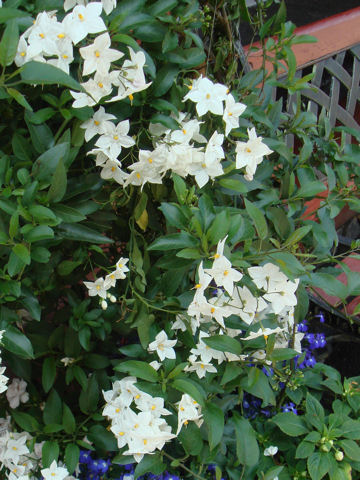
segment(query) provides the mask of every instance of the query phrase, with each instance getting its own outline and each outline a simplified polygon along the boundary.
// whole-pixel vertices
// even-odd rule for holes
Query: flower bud
[[[117,300],[115,296],[114,295],[110,295],[110,297],[109,298],[112,303],[115,303]]]
[[[330,450],[329,446],[324,444],[323,444],[320,449],[322,452],[328,453]]]
[[[341,461],[342,461],[344,457],[344,453],[340,450],[338,451],[336,451],[335,455],[335,459],[340,462]]]
[[[323,444],[327,441],[325,440],[327,440],[326,437],[322,437],[320,441],[322,445]]]
[[[106,310],[108,306],[107,302],[104,300],[101,302],[101,308],[104,310]]]

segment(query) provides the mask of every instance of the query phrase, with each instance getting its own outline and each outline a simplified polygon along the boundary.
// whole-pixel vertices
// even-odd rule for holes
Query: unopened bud
[[[104,310],[106,310],[108,306],[107,302],[104,300],[101,302],[101,308]]]
[[[328,453],[330,450],[329,446],[324,444],[323,444],[320,449],[322,452]]]
[[[326,437],[322,437],[320,441],[322,445],[323,444],[327,441],[325,440],[327,440]]]
[[[335,454],[335,459],[338,461],[342,461],[344,457],[344,453],[343,452],[339,450],[339,452],[338,450]]]
[[[109,298],[112,303],[115,303],[117,300],[115,296],[114,295],[110,295],[110,297]]]

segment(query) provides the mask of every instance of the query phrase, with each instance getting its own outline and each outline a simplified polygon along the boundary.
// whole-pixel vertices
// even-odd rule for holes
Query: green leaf
[[[60,69],[52,65],[45,63],[33,61],[29,62],[25,63],[21,70],[21,74],[22,82],[28,84],[55,85],[62,85],[77,91],[84,91],[80,84],[69,75]]]
[[[320,181],[311,181],[306,183],[299,188],[295,194],[293,198],[302,198],[315,197],[317,194],[322,192],[326,190],[326,186]]]
[[[318,452],[314,452],[308,459],[307,464],[308,470],[312,480],[321,480],[328,472],[331,466],[329,459],[329,454]]]
[[[27,265],[29,265],[31,263],[31,259],[29,249],[23,244],[16,244],[12,249],[12,250],[22,261],[24,263]]]
[[[43,412],[43,419],[45,424],[51,424],[55,423],[60,425],[62,421],[62,402],[59,395],[55,389],[52,389],[47,399]]]
[[[19,33],[18,22],[15,20],[8,20],[7,24],[0,43],[0,63],[4,68],[12,63],[14,59],[16,54],[19,41]]]
[[[353,440],[347,439],[345,440],[341,440],[340,439],[339,444],[344,451],[345,454],[349,459],[354,461],[359,462],[360,458],[360,449],[359,445]]]
[[[178,228],[186,228],[188,224],[188,219],[179,205],[172,203],[162,203],[159,209],[164,215],[169,225],[174,226]]]
[[[79,447],[75,444],[73,443],[69,443],[66,447],[65,451],[65,455],[64,458],[66,467],[70,475],[73,473],[79,461],[80,451]]]
[[[42,370],[42,382],[43,388],[46,393],[50,392],[49,391],[52,387],[54,383],[56,375],[56,362],[54,358],[53,357],[49,357],[44,360]]]
[[[154,16],[157,16],[162,15],[167,12],[172,10],[172,9],[178,5],[178,1],[176,0],[157,0],[156,2],[149,7],[149,13]]]
[[[148,248],[148,250],[157,250],[164,251],[189,247],[194,247],[198,245],[198,240],[191,235],[185,232],[178,233],[163,236],[155,240]]]
[[[58,204],[51,207],[56,216],[60,218],[63,222],[70,223],[74,223],[79,222],[85,219],[87,217],[84,215],[79,211],[74,208],[62,204]]]
[[[91,331],[89,327],[85,325],[79,331],[79,341],[81,346],[87,351],[91,350],[90,349],[90,343],[91,335]]]
[[[205,337],[201,339],[205,344],[214,349],[219,351],[232,353],[239,356],[242,352],[242,348],[240,342],[234,338],[224,335],[214,335],[210,337]]]
[[[245,377],[241,380],[240,384],[246,392],[250,393],[262,399],[265,405],[275,405],[276,401],[274,393],[269,383],[269,378],[260,370],[254,367],[254,371],[256,375],[254,382],[251,377]]]
[[[187,194],[187,189],[185,181],[179,176],[178,175],[173,173],[172,175],[172,179],[174,184],[174,189],[177,197],[180,204],[184,204]]]
[[[304,237],[305,237],[312,228],[310,225],[307,225],[295,230],[287,239],[285,242],[284,246],[290,246],[297,243]]]
[[[24,268],[26,264],[13,252],[11,252],[7,266],[8,274],[12,277],[21,272]]]
[[[199,455],[203,447],[203,441],[201,433],[199,427],[192,422],[188,422],[190,423],[184,427],[184,424],[178,436],[179,441],[187,454],[193,456]]]
[[[251,466],[256,465],[259,459],[259,448],[255,432],[249,421],[245,418],[240,416],[234,411],[233,422],[234,420],[236,439],[236,450],[238,461],[243,465]]]
[[[30,122],[36,125],[39,125],[45,122],[51,118],[56,114],[56,112],[53,108],[47,107],[39,110],[33,114],[30,118]]]
[[[271,353],[270,359],[273,361],[280,361],[287,360],[293,358],[299,354],[298,352],[292,349],[288,348],[277,348],[279,349],[274,349]]]
[[[56,170],[58,164],[61,159],[64,161],[68,154],[69,149],[69,145],[66,141],[65,143],[61,143],[47,150],[39,156],[33,165],[32,170],[33,175],[40,181],[50,185],[52,176]]]
[[[24,237],[27,242],[31,243],[43,240],[53,238],[54,236],[54,230],[46,225],[40,225],[33,228],[28,232],[24,234]]]
[[[31,251],[31,258],[35,261],[41,263],[48,263],[50,256],[51,255],[49,250],[44,247],[36,246],[38,247],[33,247]]]
[[[151,118],[150,121],[152,123],[159,123],[172,130],[177,130],[179,129],[179,125],[177,121],[173,118],[167,115],[159,113],[155,113]]]
[[[129,360],[121,363],[115,366],[114,370],[121,372],[128,373],[136,377],[152,382],[157,382],[159,378],[156,370],[147,363],[145,362],[133,360]]]
[[[307,441],[303,440],[298,446],[296,450],[295,458],[307,458],[314,452],[315,448],[315,444]]]
[[[216,245],[219,241],[225,238],[229,231],[231,222],[230,215],[228,211],[224,209],[219,213],[216,216],[210,227],[207,232],[207,236],[210,241],[212,245]]]
[[[60,158],[58,162],[57,166],[53,175],[50,187],[48,194],[48,198],[49,202],[57,203],[61,201],[64,196],[66,192],[67,184],[67,176],[66,171],[63,160]]]
[[[291,412],[282,412],[284,413],[279,413],[271,419],[280,429],[284,433],[292,437],[297,437],[297,436],[306,434],[309,431],[303,419]]]
[[[54,460],[57,462],[59,455],[59,446],[57,442],[53,441],[45,441],[42,447],[42,463],[44,468],[49,468],[51,464]]]
[[[87,381],[87,385],[86,389],[81,392],[79,399],[79,403],[81,411],[86,414],[96,411],[99,398],[99,386],[95,374],[92,374]]]
[[[206,60],[206,56],[204,51],[202,48],[196,47],[185,49],[179,47],[172,51],[167,53],[167,58],[169,62],[173,63],[178,64],[181,69],[188,69],[199,66]]]
[[[37,223],[43,224],[51,226],[57,225],[59,222],[56,216],[52,210],[42,205],[33,205],[28,208],[30,214],[34,219]]]
[[[79,261],[64,260],[58,265],[57,270],[60,276],[66,276],[73,272],[73,270],[77,268],[83,262]]]
[[[212,450],[221,442],[223,434],[224,428],[224,414],[222,410],[216,405],[210,402],[206,402],[205,409],[202,410],[205,422],[209,430],[209,434],[208,434],[210,450]]]
[[[219,180],[219,184],[223,187],[229,190],[234,190],[232,191],[244,194],[242,193],[247,193],[248,189],[246,185],[242,182],[233,178],[224,178]]]
[[[30,111],[33,111],[31,106],[28,102],[23,94],[22,94],[17,90],[13,88],[9,87],[7,90],[8,94],[15,99],[17,103],[18,103],[26,109]]]
[[[58,236],[68,240],[78,241],[82,241],[90,243],[98,244],[109,243],[113,243],[113,240],[99,233],[95,230],[90,228],[83,225],[71,223],[63,223],[59,225],[57,232]]]
[[[64,403],[63,404],[63,409],[62,424],[66,433],[71,434],[75,432],[76,428],[76,421],[74,416],[69,407]]]
[[[93,425],[90,429],[87,435],[88,439],[95,444],[95,447],[101,450],[108,451],[118,451],[117,441],[116,440],[113,433],[107,430],[104,426],[100,425]]]
[[[203,407],[204,407],[205,403],[204,400],[204,396],[203,394],[195,382],[188,379],[175,379],[173,383],[172,381],[172,386],[176,389],[180,391],[189,395]]]
[[[136,467],[134,473],[134,480],[138,479],[141,476],[151,472],[156,475],[159,475],[165,470],[166,466],[162,461],[162,459],[159,453],[154,454],[156,455],[145,455],[141,461]]]
[[[335,296],[345,300],[348,293],[347,286],[345,285],[332,275],[327,273],[310,273],[311,283],[314,287],[323,289],[327,294]]]
[[[325,415],[324,410],[322,406],[318,400],[308,392],[306,398],[306,414],[305,419],[319,431],[322,432],[324,425],[324,421]]]
[[[6,329],[2,341],[3,347],[7,350],[22,358],[27,359],[33,359],[34,357],[33,349],[32,345],[30,341],[19,329],[12,325],[6,326]]]
[[[38,421],[33,417],[29,414],[24,412],[20,412],[16,410],[11,410],[11,415],[14,420],[19,426],[21,429],[27,432],[31,432],[38,431],[40,428]]]
[[[245,203],[246,210],[249,215],[254,222],[257,232],[261,240],[265,240],[267,238],[268,234],[268,230],[266,220],[261,210],[252,203],[246,199],[244,199]]]

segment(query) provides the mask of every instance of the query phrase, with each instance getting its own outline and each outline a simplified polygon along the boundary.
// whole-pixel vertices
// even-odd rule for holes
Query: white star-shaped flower
[[[163,361],[165,358],[174,359],[176,358],[175,350],[173,348],[177,342],[177,340],[169,340],[165,331],[163,329],[155,338],[155,340],[149,344],[148,349],[149,352],[156,352],[158,355],[160,360]]]
[[[246,166],[246,174],[244,177],[246,180],[251,181],[256,171],[257,166],[263,161],[263,156],[269,154],[273,152],[266,144],[262,142],[262,137],[257,137],[256,133],[255,128],[251,128],[253,129],[248,129],[249,140],[246,142],[236,142],[236,168],[239,169]]]

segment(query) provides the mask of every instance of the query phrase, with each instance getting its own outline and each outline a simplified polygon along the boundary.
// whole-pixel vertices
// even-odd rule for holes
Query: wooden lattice
[[[342,125],[360,130],[359,118],[360,106],[360,44],[356,46],[313,64],[310,69],[314,74],[313,78],[310,82],[311,88],[301,91],[302,101],[306,108],[317,116],[318,116],[323,108],[326,111],[331,127]],[[296,96],[295,94],[288,97],[286,101],[286,111],[291,114],[294,114],[296,106]],[[296,73],[296,78],[301,78],[305,73],[309,73],[309,66],[304,69],[299,69]],[[292,146],[293,138],[289,136],[288,141],[289,146]],[[350,135],[347,135],[346,141],[350,141]]]

